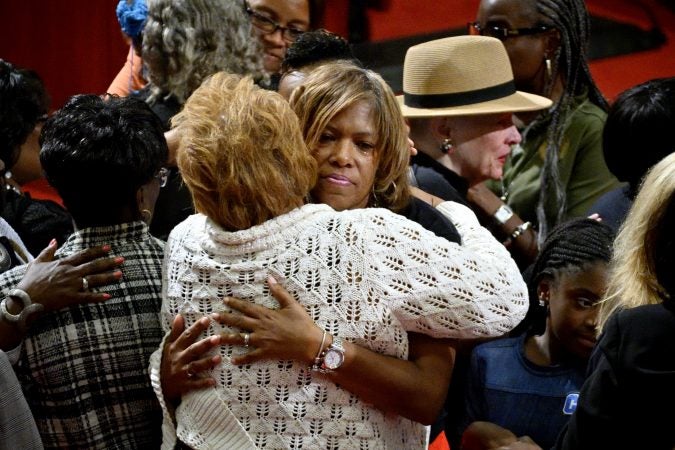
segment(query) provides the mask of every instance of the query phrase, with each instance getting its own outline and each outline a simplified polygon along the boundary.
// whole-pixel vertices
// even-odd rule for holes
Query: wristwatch
[[[511,208],[507,204],[502,204],[496,211],[493,216],[497,222],[501,224],[505,224],[514,214]]]
[[[326,350],[320,367],[322,372],[327,373],[331,372],[338,369],[343,364],[344,360],[344,354],[345,350],[342,341],[342,339],[338,337],[334,337],[332,343]]]

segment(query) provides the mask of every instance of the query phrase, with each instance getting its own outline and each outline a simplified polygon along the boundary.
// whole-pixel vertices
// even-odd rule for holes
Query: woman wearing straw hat
[[[411,136],[420,152],[413,159],[413,171],[417,185],[423,190],[444,199],[467,203],[467,192],[469,188],[489,179],[501,179],[503,166],[513,147],[522,140],[512,121],[512,113],[539,110],[551,106],[552,102],[544,97],[517,91],[514,84],[513,75],[506,50],[500,41],[494,38],[478,36],[459,36],[427,42],[410,48],[406,54],[403,79],[404,94],[399,97],[404,115],[409,121]],[[496,236],[513,242],[520,254],[536,253],[536,241],[529,222],[523,222],[507,207],[500,202],[483,205],[477,211],[500,227]]]

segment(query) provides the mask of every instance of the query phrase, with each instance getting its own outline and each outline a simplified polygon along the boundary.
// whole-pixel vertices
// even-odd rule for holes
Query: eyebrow
[[[252,10],[259,12],[269,14],[275,21],[279,21],[279,17],[278,13],[269,7],[265,6],[254,7],[250,6]],[[286,26],[291,25],[299,25],[309,27],[309,21],[305,21],[301,19],[293,19],[285,24]]]
[[[576,294],[582,294],[599,299],[603,296],[598,294],[590,290],[585,288],[578,287],[576,288],[572,288],[569,292]]]

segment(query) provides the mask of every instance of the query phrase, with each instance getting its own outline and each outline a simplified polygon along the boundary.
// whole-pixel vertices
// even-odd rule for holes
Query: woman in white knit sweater
[[[388,211],[372,208],[337,213],[325,205],[302,205],[316,175],[314,162],[302,141],[296,117],[279,96],[255,88],[250,81],[219,74],[196,91],[176,120],[183,136],[177,160],[200,213],[176,227],[168,242],[163,321],[166,329],[175,314],[181,313],[189,326],[209,314],[231,312],[221,299],[231,295],[262,306],[277,307],[267,284],[270,275],[287,287],[322,330],[315,337],[311,350],[290,347],[281,360],[235,365],[236,357],[248,352],[247,346],[219,348],[222,363],[212,371],[216,386],[184,396],[176,412],[177,434],[184,443],[196,448],[419,448],[425,443],[424,429],[399,416],[388,415],[332,382],[330,377],[339,382],[341,368],[326,376],[309,368],[336,369],[342,353],[345,374],[354,363],[357,345],[404,360],[408,355],[407,331],[442,337],[462,338],[499,335],[516,325],[526,310],[523,287],[492,275],[480,267],[488,261],[474,250],[491,246],[493,241],[468,210],[447,204],[464,239],[464,246],[455,245]],[[165,445],[171,446],[176,436],[169,416],[165,426]],[[152,359],[153,382],[159,390],[159,357]],[[380,149],[376,135],[371,146],[360,147],[377,158]],[[210,332],[241,331],[212,322]],[[241,332],[242,344],[256,345],[252,334]],[[326,352],[338,358],[330,361],[312,361]]]

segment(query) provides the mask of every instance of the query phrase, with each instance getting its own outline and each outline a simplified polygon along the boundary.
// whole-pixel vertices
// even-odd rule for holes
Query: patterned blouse
[[[161,342],[162,333],[159,321],[161,290],[161,268],[164,244],[149,234],[147,226],[142,221],[114,226],[89,228],[74,232],[55,255],[63,257],[89,247],[110,244],[110,256],[124,256],[121,281],[97,289],[111,294],[112,298],[104,302],[73,306],[40,317],[32,324],[20,350],[17,374],[39,429],[45,448],[71,448],[102,449],[155,448],[159,445],[161,416],[159,405],[151,388],[147,373],[148,358]],[[0,292],[3,296],[19,282],[25,271],[24,265],[0,275]]]

